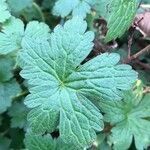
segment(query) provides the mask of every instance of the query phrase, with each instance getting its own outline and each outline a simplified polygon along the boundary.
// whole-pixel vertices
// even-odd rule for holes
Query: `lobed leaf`
[[[22,46],[21,44],[23,39],[26,40],[27,40],[30,38],[38,41],[39,43],[45,41],[43,40],[48,40],[49,35],[49,31],[50,31],[48,26],[47,25],[43,23],[39,23],[38,21],[33,21],[28,23],[25,32],[24,30],[24,26],[23,22],[19,19],[17,19],[13,17],[11,17],[8,21],[4,23],[2,27],[2,31],[0,33],[0,46],[1,44],[0,50],[0,54],[7,54],[11,52],[16,51],[22,48]]]
[[[34,135],[34,134],[30,132],[26,134],[25,139],[25,144],[27,149],[30,150],[38,150],[36,149],[43,150],[65,150],[69,148],[69,150],[78,150],[77,147],[78,146],[72,145],[68,145],[63,142],[62,139],[58,138],[57,139],[53,139],[50,134],[44,135],[45,136],[39,135]]]
[[[50,36],[49,43],[47,42],[39,43],[33,40],[29,41],[23,40],[23,49],[20,53],[19,58],[25,62],[25,65],[22,65],[23,69],[21,72],[21,76],[26,79],[27,79],[30,86],[30,93],[26,98],[25,103],[29,108],[33,108],[29,114],[28,117],[32,131],[38,134],[42,134],[46,132],[53,132],[58,127],[60,132],[60,136],[66,144],[78,145],[79,150],[80,149],[88,147],[96,140],[96,131],[101,131],[103,128],[102,116],[99,110],[92,102],[90,90],[91,90],[93,96],[98,96],[99,100],[107,97],[109,99],[113,98],[120,99],[121,91],[119,91],[129,89],[136,79],[137,75],[135,71],[131,70],[131,67],[127,65],[117,65],[120,57],[116,54],[103,54],[88,62],[83,65],[80,65],[83,60],[88,56],[93,46],[92,40],[93,42],[94,37],[92,32],[86,32],[87,25],[86,22],[79,18],[76,17],[71,20],[67,21],[64,26],[58,25]],[[114,92],[113,97],[111,94]]]
[[[31,133],[27,133],[25,139],[25,145],[28,150],[55,150],[56,145],[56,141],[52,139],[51,135],[48,134],[43,136],[39,135],[35,135]]]
[[[109,122],[114,126],[111,131],[111,135],[109,137],[110,142],[114,145],[114,149],[120,149],[120,147],[125,150],[129,148],[132,142],[134,136],[134,138],[135,144],[137,149],[145,149],[149,146],[150,142],[150,128],[149,130],[150,123],[149,119],[150,115],[149,104],[150,106],[150,94],[145,94],[137,104],[137,95],[131,91],[125,93],[124,98],[122,101],[117,101],[119,102],[113,101],[104,101],[100,103],[101,110],[105,113],[104,118],[105,122]]]
[[[68,0],[58,0],[55,4],[54,8],[53,9],[53,14],[59,16],[63,17],[63,18],[67,16],[68,16],[71,12],[73,16],[79,16],[85,18],[87,13],[90,13],[91,9],[91,7],[95,4],[95,0],[76,0],[72,1]]]

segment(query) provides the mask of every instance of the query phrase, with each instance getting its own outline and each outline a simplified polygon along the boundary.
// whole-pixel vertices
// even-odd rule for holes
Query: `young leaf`
[[[107,1],[101,0],[97,3],[99,3],[99,5],[97,5],[97,10],[99,11],[100,15],[104,17],[107,21],[108,32],[107,33],[105,41],[108,42],[112,40],[122,36],[127,29],[129,28],[132,23],[134,19],[135,14],[137,9],[137,0],[113,0]]]
[[[55,139],[52,138],[51,135],[48,134],[43,136],[41,135],[34,135],[34,134],[29,132],[29,133],[26,134],[25,139],[25,145],[28,150],[38,150],[36,149],[45,150],[61,150],[59,149],[64,150],[68,149],[71,150],[78,150],[77,145],[76,146],[74,145],[68,145],[62,141],[63,140],[59,138]]]
[[[22,48],[21,43],[23,38],[25,39],[32,38],[36,40],[40,43],[41,42],[48,39],[49,33],[49,28],[46,24],[37,22],[38,21],[33,21],[28,23],[25,32],[24,30],[24,26],[23,22],[19,19],[17,19],[13,17],[11,17],[8,21],[4,23],[2,27],[2,31],[0,33],[0,54],[7,54],[13,51],[18,50]]]
[[[95,4],[95,0],[72,0],[74,1],[66,0],[58,0],[55,4],[54,8],[53,9],[53,14],[58,16],[65,17],[71,13],[72,13],[73,16],[79,16],[85,18],[87,13],[90,13],[91,9],[91,7]]]
[[[10,80],[12,81],[1,83],[0,84],[0,113],[4,113],[2,112],[6,111],[7,108],[11,106],[12,98],[14,97],[21,91],[19,86],[17,82],[14,80]]]
[[[39,44],[36,42],[23,40],[23,49],[20,54],[20,59],[25,61],[26,65],[23,65],[23,70],[20,74],[27,80],[30,85],[30,92],[31,94],[26,97],[25,103],[28,107],[33,108],[29,114],[28,119],[33,132],[38,133],[51,132],[55,130],[58,125],[60,132],[60,136],[66,143],[71,144],[79,145],[80,149],[91,145],[96,138],[96,134],[95,131],[101,131],[103,127],[102,115],[95,105],[91,101],[91,95],[100,97],[98,98],[121,99],[121,90],[125,90],[130,88],[132,84],[136,80],[137,76],[136,72],[132,70],[130,66],[126,65],[117,65],[120,57],[116,54],[103,54],[88,62],[83,65],[80,65],[83,60],[88,56],[93,46],[92,42],[94,38],[93,32],[86,32],[87,26],[86,22],[79,18],[74,18],[66,22],[64,26],[58,25],[54,30],[50,37],[50,41]]]
[[[52,139],[51,135],[48,134],[43,136],[41,135],[35,135],[31,133],[27,133],[25,139],[25,145],[28,150],[55,150],[56,148],[56,141]]]
[[[6,5],[6,0],[0,0],[0,23],[3,23],[4,22],[11,17],[10,12],[9,14],[7,3]]]
[[[133,138],[134,137],[135,144],[137,149],[146,149],[148,145],[149,147],[150,141],[150,122],[148,119],[150,116],[150,111],[149,107],[150,103],[150,94],[148,94],[144,95],[142,99],[137,103],[137,92],[136,94],[131,91],[125,93],[124,98],[122,101],[104,101],[100,103],[100,106],[105,114],[104,118],[106,122],[110,122],[114,126],[111,131],[110,142],[114,145],[114,149],[120,149],[120,147],[124,150],[128,149],[129,148]]]

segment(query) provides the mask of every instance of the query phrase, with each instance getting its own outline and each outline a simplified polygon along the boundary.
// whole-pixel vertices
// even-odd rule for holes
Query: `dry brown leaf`
[[[136,30],[137,28],[144,36],[145,37],[150,37],[150,12],[146,12],[144,13],[143,13],[136,15],[135,22],[136,26]]]

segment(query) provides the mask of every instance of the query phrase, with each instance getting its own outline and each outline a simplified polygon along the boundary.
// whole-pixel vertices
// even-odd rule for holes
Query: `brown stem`
[[[133,39],[134,31],[133,32],[131,35],[130,37],[129,35],[128,46],[128,59],[130,59],[131,53],[131,48]]]
[[[150,51],[150,43],[149,45],[135,54],[125,60],[124,59],[124,63],[130,63],[131,61],[136,59],[145,53]]]
[[[149,52],[150,50],[150,45],[148,45],[148,46],[136,53],[137,54],[132,55],[130,59],[132,60],[137,58],[146,52]]]

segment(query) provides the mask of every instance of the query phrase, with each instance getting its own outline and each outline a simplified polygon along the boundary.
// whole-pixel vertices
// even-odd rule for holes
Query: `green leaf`
[[[97,3],[99,3],[96,7],[98,8],[95,8],[99,11],[100,15],[104,17],[107,21],[107,23],[108,31],[106,36],[105,41],[108,42],[112,40],[122,36],[125,32],[131,25],[133,21],[134,17],[136,13],[138,2],[137,4],[137,0],[113,0],[107,1],[101,0]]]
[[[43,0],[42,3],[42,7],[45,9],[50,9],[50,11],[53,7],[56,1],[56,0],[51,1],[53,0]]]
[[[29,81],[28,82],[31,88],[29,90],[31,94],[26,97],[25,103],[28,107],[33,108],[29,114],[28,119],[33,132],[38,133],[53,132],[58,126],[59,128],[61,138],[68,144],[72,144],[79,145],[80,149],[90,146],[95,141],[96,137],[95,131],[101,131],[103,127],[102,115],[96,106],[91,101],[91,96],[97,97],[100,99],[105,98],[114,99],[112,98],[121,99],[121,90],[125,90],[130,88],[132,84],[136,80],[137,76],[136,72],[132,70],[130,66],[126,65],[117,65],[120,57],[116,54],[103,54],[88,62],[83,65],[80,65],[83,60],[88,56],[93,46],[92,40],[94,39],[93,32],[85,32],[87,28],[86,22],[79,18],[74,18],[66,22],[64,26],[58,25],[54,30],[50,37],[49,43],[46,42],[39,44],[33,41],[22,41],[23,49],[20,53],[20,60],[23,60],[27,64],[22,66],[23,70],[20,75]]]
[[[4,22],[11,17],[9,10],[8,12],[8,7],[6,3],[6,0],[0,0],[0,23],[3,23]]]
[[[131,143],[132,143],[133,137],[135,142],[136,148],[141,150],[145,148],[145,150],[150,143],[150,121],[145,118],[150,118],[150,111],[149,107],[150,103],[150,94],[148,94],[144,95],[142,99],[137,103],[137,93],[134,93],[131,91],[125,93],[124,98],[122,101],[104,101],[100,103],[100,106],[104,113],[106,113],[104,116],[104,120],[111,123],[114,127],[112,128],[110,138],[110,142],[114,145],[114,149],[120,149],[120,147],[124,150],[128,149],[129,148]]]
[[[2,27],[2,31],[0,33],[0,46],[1,44],[0,50],[0,54],[7,54],[13,51],[17,50],[21,48],[21,42],[24,32],[24,26],[23,22],[19,19],[17,19],[13,17],[11,19],[4,23],[4,25]]]
[[[33,3],[30,7],[27,7],[19,13],[21,17],[22,15],[27,22],[34,20],[36,20],[44,22],[45,21],[45,17],[40,6],[34,2]]]
[[[11,120],[11,127],[13,128],[17,128],[17,127],[21,128],[25,128],[27,123],[27,114],[29,110],[27,108],[24,104],[20,102],[20,103],[15,102],[9,109],[8,112],[9,116],[12,117]]]
[[[0,135],[0,150],[9,150],[9,146],[11,142],[11,140],[6,137]]]
[[[27,7],[31,7],[33,2],[33,0],[24,0],[26,1],[18,0],[8,0],[8,5],[10,8],[12,12],[20,12],[21,11]]]
[[[73,16],[79,16],[85,18],[87,13],[90,13],[91,9],[91,7],[95,4],[95,0],[76,0],[72,1],[68,0],[58,0],[55,4],[54,8],[53,9],[53,14],[58,16],[65,17],[69,15],[71,12]]]
[[[58,138],[57,139],[53,139],[50,134],[44,135],[45,136],[39,135],[34,135],[34,134],[29,132],[29,133],[26,134],[25,139],[25,145],[28,150],[35,150],[39,149],[40,150],[61,150],[59,149],[64,150],[68,149],[71,150],[80,150],[76,147],[78,146],[71,145],[68,145],[63,142],[62,139]]]
[[[46,24],[42,23],[40,23],[37,21],[33,21],[28,23],[25,32],[24,30],[24,26],[23,22],[19,19],[17,19],[13,17],[11,17],[11,19],[4,23],[4,25],[2,27],[2,31],[0,33],[0,46],[1,44],[0,50],[0,54],[7,54],[13,51],[14,51],[18,50],[22,48],[21,43],[23,38],[25,39],[32,38],[36,40],[40,43],[41,42],[48,39],[49,33],[49,28]]]
[[[1,83],[0,84],[0,105],[1,103],[0,108],[0,113],[4,113],[2,112],[6,111],[7,108],[11,106],[12,98],[14,97],[21,91],[19,86],[17,82],[14,80],[10,80],[12,81]]]
[[[60,137],[56,139],[56,150],[61,150],[59,149],[64,150],[68,149],[71,150],[79,150],[81,149],[77,146],[79,145],[70,144],[70,145],[63,142],[63,141]],[[54,140],[55,140],[55,139],[54,138]]]
[[[0,82],[3,82],[8,81],[13,77],[13,73],[12,73],[14,65],[15,65],[15,61],[10,57],[6,56],[8,57],[4,56],[0,56]]]
[[[56,148],[56,141],[52,139],[51,135],[48,134],[43,136],[39,135],[33,135],[32,133],[28,133],[27,135],[26,133],[25,144],[26,148],[29,150],[38,150],[36,149],[41,150],[55,150]]]

